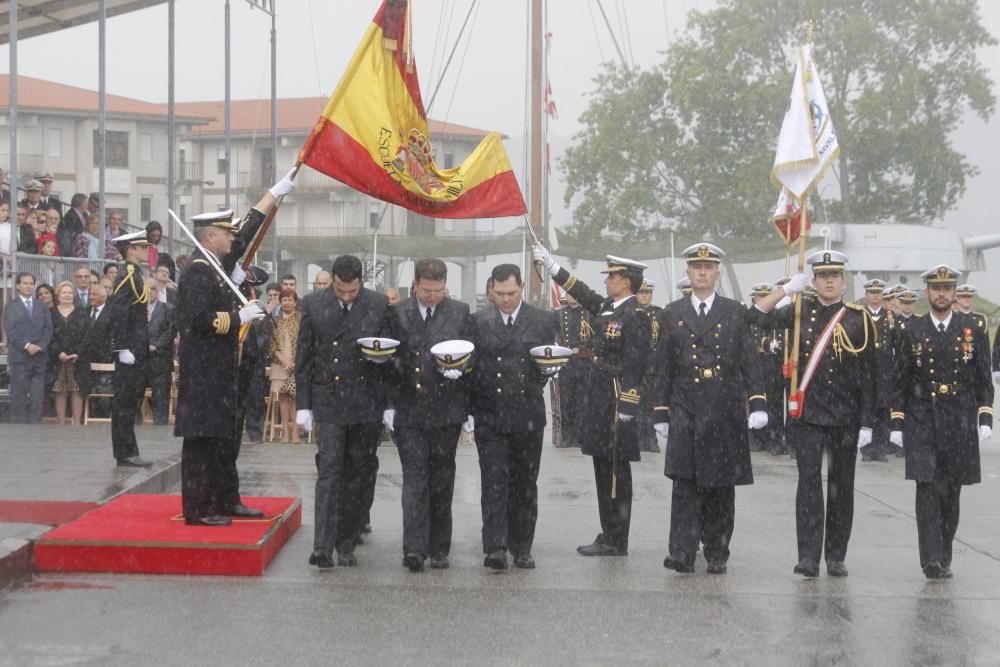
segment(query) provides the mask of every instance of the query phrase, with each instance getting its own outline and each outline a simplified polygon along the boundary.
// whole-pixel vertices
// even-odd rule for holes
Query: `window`
[[[129,168],[129,133],[122,131],[106,131],[106,142],[105,165],[110,168]],[[93,130],[93,162],[95,167],[100,167],[100,131]]]
[[[152,197],[146,196],[140,197],[140,220],[144,222],[151,220],[152,216],[151,210],[152,208]]]
[[[141,133],[138,135],[139,143],[139,160],[142,162],[151,162],[153,159],[153,137],[151,133]]]
[[[47,157],[57,158],[62,157],[62,132],[61,128],[49,128],[47,132],[48,138]]]
[[[224,146],[217,149],[217,173],[220,175],[225,175],[227,172],[226,165],[225,150]]]
[[[370,210],[368,215],[369,219],[369,228],[374,230],[378,228],[379,222],[380,212],[376,209],[374,210]]]
[[[444,152],[444,160],[443,169],[450,169],[454,167],[454,152]]]

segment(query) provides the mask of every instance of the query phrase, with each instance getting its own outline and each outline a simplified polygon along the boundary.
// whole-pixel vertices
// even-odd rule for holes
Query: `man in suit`
[[[51,314],[47,306],[34,298],[35,280],[31,274],[23,272],[16,275],[16,296],[9,301],[3,312],[3,320],[8,340],[8,367],[10,379],[11,413],[11,422],[36,424],[41,421],[48,353],[53,331]]]
[[[601,531],[592,543],[578,547],[577,552],[585,556],[626,556],[628,551],[632,494],[631,462],[641,460],[637,418],[642,397],[642,386],[651,359],[652,347],[652,329],[650,317],[636,301],[635,296],[641,285],[646,264],[608,255],[605,283],[607,297],[600,295],[557,264],[548,251],[539,244],[533,250],[536,261],[541,262],[552,278],[593,315],[592,328],[591,363],[586,408],[581,429],[583,440],[581,452],[593,458]]]
[[[85,309],[89,307],[89,292],[92,281],[91,280],[92,276],[89,267],[82,265],[77,265],[73,272],[74,287],[77,304],[81,307]]]
[[[493,268],[493,302],[475,314],[473,339],[476,347],[474,360],[472,402],[476,440],[481,472],[484,566],[498,571],[508,568],[508,552],[513,554],[515,568],[534,569],[535,562],[531,554],[537,517],[537,483],[546,417],[543,389],[548,377],[538,369],[529,351],[534,347],[556,342],[558,327],[555,314],[532,307],[522,300],[523,286],[519,268],[511,264],[501,264]]]
[[[952,310],[959,272],[946,265],[938,265],[923,274],[930,312],[900,324],[896,338],[894,386],[891,401],[891,424],[890,441],[897,446],[905,445],[906,477],[916,482],[916,512],[920,565],[927,579],[951,579],[952,546],[959,522],[961,487],[981,482],[979,443],[992,437],[994,390],[990,375],[989,335],[972,314]]]
[[[176,329],[173,306],[158,300],[162,285],[156,278],[149,278],[146,282],[149,293],[147,308],[148,332],[149,342],[148,347],[149,353],[145,366],[145,378],[144,387],[151,388],[151,405],[155,424],[162,425],[168,424],[170,391],[174,354],[174,339],[176,335]]]
[[[318,441],[314,547],[308,563],[325,569],[334,566],[332,551],[336,549],[340,566],[353,566],[357,564],[354,548],[371,503],[369,481],[377,468],[377,447],[383,427],[382,418],[386,405],[388,365],[375,363],[364,355],[357,342],[359,338],[385,336],[391,329],[388,301],[384,295],[362,287],[363,269],[359,258],[342,254],[332,265],[333,282],[330,288],[309,294],[300,301],[302,316],[297,344],[295,375],[296,384],[297,424],[305,431],[311,430],[315,421]]]
[[[875,326],[865,307],[843,301],[847,256],[837,251],[821,250],[805,258],[812,269],[816,297],[803,302],[799,316],[800,326],[799,370],[801,379],[795,395],[790,395],[787,441],[797,452],[798,484],[796,498],[796,525],[799,561],[792,571],[808,578],[818,577],[820,557],[825,554],[828,575],[836,577],[848,576],[845,559],[853,522],[854,482],[857,451],[871,444],[876,415],[877,362],[875,344]],[[797,273],[782,288],[758,300],[747,316],[763,327],[793,330],[796,316],[794,303],[775,308],[781,300],[804,291],[807,277]],[[828,455],[827,498],[824,512],[822,468],[824,454]]]
[[[76,192],[71,199],[70,209],[64,214],[57,230],[57,244],[60,250],[60,254],[65,257],[73,256],[74,239],[79,234],[83,233],[86,228],[86,223],[88,218],[87,203],[88,199],[86,194]],[[103,257],[104,253],[103,242],[104,240],[102,236],[99,256]]]
[[[460,430],[470,413],[467,398],[467,382],[461,369],[438,369],[430,350],[433,345],[446,340],[472,339],[470,312],[467,304],[446,297],[447,266],[441,259],[432,258],[415,261],[412,296],[392,308],[392,337],[401,342],[393,363],[397,375],[394,394],[383,421],[395,434],[403,471],[402,501],[403,511],[403,565],[413,572],[423,571],[425,558],[430,555],[430,568],[448,568],[452,528],[452,499],[455,477],[455,459]]]

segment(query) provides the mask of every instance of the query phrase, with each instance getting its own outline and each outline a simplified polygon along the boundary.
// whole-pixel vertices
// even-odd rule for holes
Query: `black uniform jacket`
[[[231,438],[236,426],[237,376],[237,345],[240,323],[238,310],[232,292],[201,252],[196,250],[180,275],[175,320],[180,336],[179,361],[178,402],[175,431],[177,437]]]
[[[591,370],[588,383],[586,405],[580,432],[584,434],[581,450],[583,454],[611,459],[617,440],[618,454],[623,460],[640,461],[639,440],[633,423],[627,428],[618,428],[615,413],[638,416],[644,375],[652,359],[652,328],[650,318],[633,297],[627,298],[616,307],[610,297],[601,296],[562,268],[554,279],[561,285],[587,310],[594,316],[590,324],[594,333],[591,340]]]
[[[670,428],[665,455],[665,474],[672,479],[694,479],[700,487],[720,487],[753,483],[747,425],[747,411],[766,411],[766,391],[760,362],[747,318],[745,305],[717,294],[702,322],[688,296],[670,303],[659,314],[659,337],[655,364],[656,374],[654,388],[654,423],[670,422]]]
[[[124,270],[116,281],[112,295],[108,298],[107,305],[110,309],[110,320],[109,328],[113,350],[130,350],[135,357],[137,369],[147,359],[149,341],[147,315],[148,291],[145,287],[139,266],[127,261]]]
[[[830,319],[843,307],[848,309],[836,329],[836,333],[825,350],[806,394],[800,420],[811,425],[852,428],[873,427],[876,403],[877,362],[875,345],[876,330],[864,307],[839,301],[826,306],[816,299],[805,298],[802,305],[799,361],[798,370],[801,377],[816,345]],[[762,327],[793,329],[795,308],[794,304],[789,304],[765,314],[755,307],[748,309],[748,317]],[[789,333],[789,346],[793,344]]]
[[[892,430],[902,430],[906,464],[906,478],[922,482],[949,479],[965,484],[977,483],[981,480],[978,425],[991,425],[994,390],[990,369],[989,341],[985,332],[970,314],[954,313],[944,333],[939,332],[929,313],[899,324],[895,350],[896,370],[891,405]]]
[[[476,347],[471,376],[473,385],[472,406],[477,428],[482,424],[499,433],[517,433],[542,430],[546,423],[543,388],[547,379],[538,370],[529,351],[534,347],[553,344],[556,340],[557,328],[555,313],[538,309],[522,302],[513,327],[508,329],[498,308],[492,303],[476,313],[473,319],[473,341]]]
[[[377,364],[364,357],[357,342],[360,337],[391,336],[391,326],[388,301],[385,295],[362,288],[345,317],[331,287],[310,294],[299,302],[302,315],[297,343],[295,375],[297,408],[313,410],[315,422],[346,425],[379,422],[386,407],[391,371],[390,363]]]
[[[893,340],[897,324],[895,315],[885,308],[881,308],[878,313],[872,313],[869,308],[867,312],[875,326],[877,334],[875,341],[876,375],[876,395],[875,402],[877,410],[884,410],[889,407],[889,396],[891,392],[891,381],[893,370]]]
[[[391,337],[401,340],[401,345],[393,360],[395,376],[390,404],[395,409],[394,426],[424,428],[464,422],[469,414],[468,396],[471,384],[467,373],[457,380],[448,380],[438,372],[436,361],[429,351],[433,345],[446,340],[458,339],[471,340],[473,335],[469,305],[447,297],[435,307],[429,324],[424,321],[424,307],[412,296],[391,308],[392,326]],[[471,365],[465,369],[471,372]]]

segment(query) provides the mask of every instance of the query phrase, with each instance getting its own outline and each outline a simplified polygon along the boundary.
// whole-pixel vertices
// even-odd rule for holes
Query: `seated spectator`
[[[101,284],[90,287],[88,316],[91,321],[81,348],[78,366],[80,371],[79,380],[82,389],[87,393],[111,393],[113,373],[91,374],[90,363],[114,363],[115,355],[112,348],[109,330],[111,313],[106,307],[107,296],[111,293],[111,288],[106,283],[107,278],[102,278]],[[108,402],[104,411],[111,407]]]
[[[101,236],[100,220],[97,215],[89,215],[86,224],[86,229],[75,237],[74,242],[74,251],[73,255],[78,258],[84,258],[94,260],[104,259],[104,240]]]
[[[43,283],[37,286],[36,291],[36,299],[47,307],[52,308],[55,302],[54,291],[51,285]]]
[[[271,381],[271,396],[277,395],[279,402],[280,417],[282,424],[282,443],[299,443],[298,428],[295,421],[295,399],[296,395],[295,380],[295,362],[296,346],[302,314],[296,307],[298,299],[297,293],[293,290],[287,289],[281,292],[280,298],[279,313],[275,317],[275,323],[270,348],[272,361],[270,377]]]
[[[70,401],[72,411],[69,423],[74,426],[80,424],[82,416],[82,396],[78,380],[78,363],[89,325],[89,320],[85,309],[78,304],[73,286],[69,281],[63,281],[56,286],[56,303],[52,311],[53,335],[49,350],[49,375],[54,379],[52,386],[55,402],[56,416],[59,424],[66,424],[67,396]]]
[[[87,195],[80,193],[75,193],[71,200],[71,207],[63,216],[57,232],[57,236],[63,256],[72,256],[74,251],[74,239],[85,230],[88,213],[86,208],[87,200]]]

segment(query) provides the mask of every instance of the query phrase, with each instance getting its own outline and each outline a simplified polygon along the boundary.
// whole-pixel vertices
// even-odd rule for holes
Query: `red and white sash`
[[[838,312],[833,315],[821,334],[809,360],[804,370],[798,390],[788,398],[788,414],[794,418],[799,418],[803,410],[807,391],[826,349],[832,341],[835,328],[841,322],[847,311],[846,307],[842,307]]]

